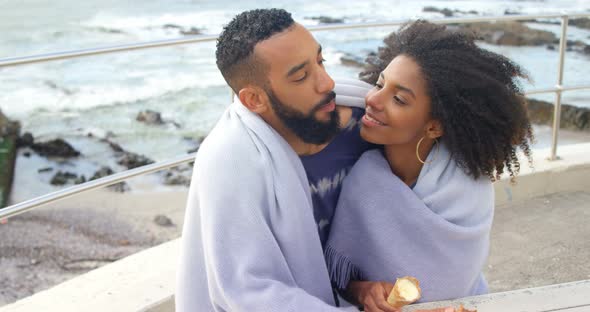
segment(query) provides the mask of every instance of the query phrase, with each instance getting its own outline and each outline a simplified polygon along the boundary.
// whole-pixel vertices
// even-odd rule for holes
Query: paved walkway
[[[522,202],[513,203],[497,207],[493,226],[491,252],[486,271],[486,275],[492,292],[506,291],[590,279],[590,187],[588,191],[557,194],[535,198]]]

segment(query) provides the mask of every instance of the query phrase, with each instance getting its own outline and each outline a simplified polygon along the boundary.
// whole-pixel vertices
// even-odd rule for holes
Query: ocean
[[[84,155],[78,159],[66,162],[58,162],[34,155],[18,158],[16,184],[28,186],[14,191],[13,203],[58,189],[48,184],[51,174],[40,174],[36,170],[46,167],[71,171],[89,176],[104,164],[122,170],[116,163],[112,149],[97,139],[108,134],[126,150],[147,156],[156,161],[170,158],[194,148],[198,139],[206,135],[230,101],[230,91],[215,67],[214,43],[210,42],[81,58],[0,69],[0,109],[11,118],[22,122],[22,132],[31,132],[38,142],[59,137],[65,139]],[[182,31],[198,30],[202,34],[218,34],[222,28],[235,14],[248,9],[269,7],[268,2],[253,1],[155,0],[150,1],[128,0],[49,1],[43,0],[2,0],[0,4],[0,58],[183,37]],[[528,14],[590,11],[590,0],[491,1],[455,1],[343,0],[336,2],[304,0],[273,1],[271,6],[287,9],[302,25],[316,25],[318,15],[341,19],[345,22],[371,22],[423,18],[441,18],[442,14],[422,11],[427,6],[464,11],[476,10],[479,15],[504,15],[507,11]],[[327,69],[334,76],[356,77],[360,68],[342,65],[340,56],[353,55],[363,58],[380,45],[383,38],[396,28],[376,28],[363,30],[314,32],[317,39],[323,46]],[[529,71],[534,82],[523,84],[527,90],[554,86],[557,80],[558,51],[540,47],[511,47],[482,44],[487,48],[510,57]],[[572,51],[566,55],[564,83],[568,85],[590,84],[590,56]],[[175,122],[159,126],[147,125],[134,120],[139,112],[147,109],[160,112],[165,120]],[[563,102],[590,107],[590,91],[577,91],[564,93]],[[567,38],[590,44],[590,31],[570,26]],[[527,23],[530,27],[552,31],[559,36],[560,25]],[[535,98],[553,101],[554,95],[540,95]],[[541,140],[536,147],[547,147],[548,140]],[[538,127],[539,133],[548,133],[548,127]]]

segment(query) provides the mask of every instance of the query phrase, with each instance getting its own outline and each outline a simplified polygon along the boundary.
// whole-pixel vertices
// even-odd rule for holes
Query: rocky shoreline
[[[48,182],[55,186],[63,186],[79,184],[108,176],[118,172],[112,166],[102,165],[92,173],[87,175],[71,170],[60,169],[60,164],[67,163],[73,160],[84,160],[84,151],[77,150],[68,141],[59,137],[52,139],[38,142],[33,134],[28,131],[20,135],[14,135],[14,153],[16,158],[17,150],[19,156],[29,158],[34,154],[44,158],[55,165],[49,165],[37,169],[37,174],[52,174]],[[117,166],[125,170],[133,169],[156,162],[147,156],[128,151],[117,142],[117,135],[109,131],[101,137],[91,132],[86,133],[87,138],[93,139],[100,144],[107,144],[112,153],[110,157],[115,158]],[[174,186],[189,186],[192,173],[191,163],[164,170],[156,174],[160,175],[160,180],[163,185]],[[147,110],[138,112],[135,121],[156,127],[171,124],[178,128],[182,127],[177,122],[164,120],[159,112]],[[130,185],[124,181],[107,187],[108,190],[121,193],[131,190]],[[187,151],[188,154],[197,151],[203,138],[184,137],[185,140],[190,140],[195,147]],[[0,126],[5,118],[0,114]],[[11,161],[12,167],[14,167],[14,160]],[[11,185],[7,181],[5,185]],[[8,175],[2,174],[3,178]]]

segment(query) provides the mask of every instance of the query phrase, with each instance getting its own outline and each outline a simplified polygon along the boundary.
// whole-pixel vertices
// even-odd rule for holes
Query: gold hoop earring
[[[439,146],[437,145],[439,144],[437,139],[436,138],[434,139],[435,143],[434,142],[433,146],[436,145],[436,149],[435,154],[431,160],[427,162],[422,160],[420,157],[419,153],[419,149],[420,145],[424,139],[425,137],[424,135],[418,142],[416,148],[416,155],[419,162],[423,164],[430,163],[431,163],[435,160],[438,153]]]

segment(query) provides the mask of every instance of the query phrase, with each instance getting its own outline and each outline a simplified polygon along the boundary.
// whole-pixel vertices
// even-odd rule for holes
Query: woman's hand
[[[379,282],[351,281],[348,287],[348,292],[358,303],[364,307],[364,311],[369,312],[401,312],[401,309],[397,309],[393,307],[387,302],[387,298],[394,285],[390,283],[381,281]]]

